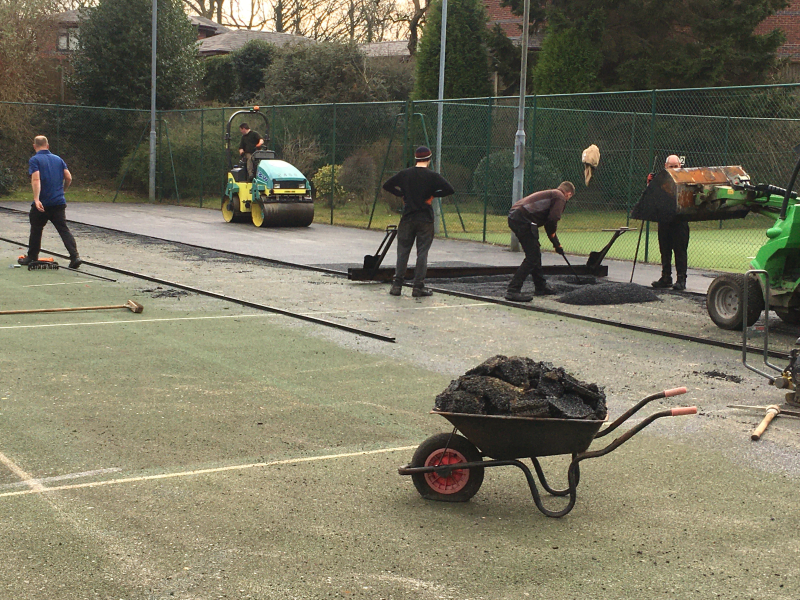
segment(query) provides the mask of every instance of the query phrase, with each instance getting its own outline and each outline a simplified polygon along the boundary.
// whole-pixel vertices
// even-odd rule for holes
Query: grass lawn
[[[692,223],[689,250],[689,267],[736,272],[748,269],[749,261],[766,240],[765,231],[774,223],[770,218],[750,214],[746,219],[725,221],[721,224],[717,221]],[[559,226],[559,238],[568,253],[582,255],[602,249],[611,239],[612,233],[604,230],[627,226],[637,229],[620,236],[606,255],[613,259],[633,260],[638,238],[639,221],[628,221],[625,212],[569,212],[569,206]],[[444,203],[444,209],[446,231],[439,234],[443,237],[479,241],[501,245],[510,244],[510,236],[505,215],[483,214],[482,206],[474,203],[460,204]],[[334,209],[332,221],[330,208],[321,203],[316,206],[314,222],[349,227],[366,228],[369,221],[371,206],[362,206],[352,203]],[[68,202],[113,202],[116,191],[116,182],[110,181],[72,187],[68,193]],[[651,224],[642,236],[638,260],[656,263],[660,260],[657,237],[657,225]],[[380,230],[399,221],[400,215],[392,211],[384,204],[379,204],[375,210],[370,228]],[[201,203],[200,197],[181,198],[180,205],[206,208],[215,210],[219,209],[219,199],[213,195],[205,195]],[[141,194],[121,191],[115,201],[121,203],[149,203],[148,199]],[[29,202],[32,194],[28,188],[20,188],[3,200]],[[545,242],[542,249],[550,251],[549,243]],[[164,200],[164,203],[175,204],[175,200]]]

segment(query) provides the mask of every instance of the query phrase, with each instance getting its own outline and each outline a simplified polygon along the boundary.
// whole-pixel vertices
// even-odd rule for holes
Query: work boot
[[[19,264],[24,266],[34,262],[38,261],[38,257],[33,257],[26,255],[26,256],[18,258],[18,262]]]
[[[77,255],[73,257],[71,257],[68,267],[71,269],[78,269],[81,265],[83,262],[79,255],[78,257]]]
[[[429,289],[423,286],[421,287],[414,287],[412,291],[412,297],[425,297],[432,296],[433,292]]]
[[[507,291],[504,297],[506,300],[516,302],[528,302],[532,301],[533,297],[532,295],[524,294],[518,291]]]
[[[651,287],[658,289],[665,289],[671,287],[673,283],[671,276],[663,276],[659,279],[651,283]]]
[[[544,286],[536,287],[534,291],[534,296],[540,296],[553,295],[557,293],[554,289],[549,286],[545,284]]]
[[[398,282],[394,282],[391,287],[390,292],[389,290],[390,295],[395,296],[401,296],[402,290],[402,284]]]
[[[686,288],[686,277],[684,276],[678,276],[676,282],[672,287],[673,290],[680,291],[684,291]]]

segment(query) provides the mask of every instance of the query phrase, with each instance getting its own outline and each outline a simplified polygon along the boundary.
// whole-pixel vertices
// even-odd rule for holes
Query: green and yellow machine
[[[752,269],[767,272],[770,286],[766,286],[764,275],[747,277],[742,273],[728,273],[716,277],[709,286],[707,294],[707,312],[717,327],[730,330],[741,329],[745,321],[749,327],[756,322],[765,308],[774,311],[784,322],[800,325],[800,216],[797,212],[797,194],[790,191],[797,176],[797,167],[787,189],[767,184],[752,185],[748,174],[739,166],[670,169],[662,170],[646,189],[632,216],[643,220],[664,221],[673,218],[688,221],[698,221],[743,218],[751,212],[776,218],[775,224],[766,231],[767,241],[763,244],[750,264]],[[746,308],[743,301],[745,284],[748,300]],[[770,293],[765,303],[764,290],[768,288]]]
[[[231,126],[235,117],[244,114],[261,117],[265,126],[263,137],[265,145],[269,145],[269,124],[265,115],[256,106],[251,109],[238,111],[232,114],[227,123],[225,138],[228,171],[221,203],[223,219],[227,222],[240,222],[251,221],[256,227],[307,227],[314,221],[314,207],[312,189],[309,181],[295,166],[276,158],[274,150],[258,149],[252,154],[256,172],[253,179],[248,178],[246,165],[233,165],[231,145]]]

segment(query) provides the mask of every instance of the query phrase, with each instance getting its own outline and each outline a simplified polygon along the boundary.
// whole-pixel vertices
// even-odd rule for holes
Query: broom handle
[[[74,311],[96,310],[111,309],[116,309],[127,308],[127,305],[114,305],[112,306],[82,307],[61,308],[45,309],[32,309],[20,310],[0,311],[0,315],[22,314],[35,313],[63,312]]]
[[[638,257],[639,248],[643,231],[644,221],[641,221],[640,226],[639,234],[637,242],[635,254],[630,280],[629,282],[632,283],[634,273]]]

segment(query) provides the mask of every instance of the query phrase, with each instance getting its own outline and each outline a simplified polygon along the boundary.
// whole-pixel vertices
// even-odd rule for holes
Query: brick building
[[[776,29],[782,29],[787,41],[778,49],[778,57],[783,63],[779,76],[780,80],[786,82],[800,82],[800,0],[789,0],[789,4],[785,9],[777,11],[775,15],[769,17],[759,24],[755,31],[759,34],[764,34]]]

